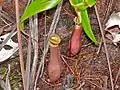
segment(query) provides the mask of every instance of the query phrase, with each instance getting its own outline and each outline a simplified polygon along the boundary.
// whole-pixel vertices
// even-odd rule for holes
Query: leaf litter
[[[117,45],[117,44],[120,40],[120,12],[117,13],[113,12],[110,16],[108,21],[107,21],[105,30],[110,33],[108,34],[111,34],[112,38],[110,36],[106,36],[111,40],[112,40],[113,44],[116,45]]]
[[[104,54],[104,50],[102,47],[99,54],[95,58],[96,53],[95,53],[98,47],[96,47],[92,44],[88,45],[90,46],[84,47],[82,48],[80,53],[78,53],[78,55],[74,57],[69,57],[69,59],[65,59],[72,70],[74,70],[74,66],[76,58],[78,61],[78,71],[80,74],[79,78],[80,77],[81,78],[79,84],[77,83],[73,82],[73,86],[76,86],[76,83],[78,86],[76,87],[80,88],[79,87],[84,90],[84,89],[91,90],[93,87],[93,90],[99,90],[98,87],[103,86],[106,90],[106,87],[111,89],[109,79],[110,78],[102,80],[104,79],[100,78],[104,76],[104,75],[108,77],[109,75],[105,58],[106,58]],[[71,76],[72,74],[68,71],[70,70],[66,70],[68,66],[64,65],[64,70],[63,74],[58,82],[56,82],[55,86],[54,84],[51,86],[43,81],[42,82],[40,78],[39,77],[39,81],[37,85],[37,88],[41,90],[47,90],[47,89],[51,90],[55,89],[56,90],[61,90],[60,86],[61,87],[66,85],[70,86],[66,83],[67,84],[61,84],[61,85],[58,83],[62,83],[63,80],[67,78],[65,77],[68,76],[64,73],[70,73]],[[110,55],[111,59],[112,57],[111,63],[112,65],[115,64],[119,63],[120,58],[119,55],[115,55],[120,53],[115,53],[114,56],[111,53]],[[69,15],[71,14],[75,15],[74,14],[72,11],[67,11],[68,14],[62,15],[63,12],[62,11],[60,19],[63,19],[61,18],[68,20],[71,24],[71,17],[74,17]],[[62,43],[61,47],[62,47],[61,51],[64,56],[67,56],[65,52],[66,48],[65,48],[67,44],[67,40],[70,38],[66,38],[68,39]],[[90,43],[90,42],[86,37],[85,35],[82,35],[83,39],[84,37],[83,44],[84,45],[86,45]],[[103,8],[100,10],[102,8],[99,8],[98,11],[101,11],[100,17],[100,18],[104,20],[104,13],[101,13],[102,9],[104,12],[105,8]],[[110,53],[114,52],[114,50],[111,49],[114,49],[115,48],[114,45],[110,44],[108,45],[108,49],[109,49],[113,51]],[[98,30],[97,28],[93,28],[95,31],[96,35],[99,40],[100,37],[100,33],[99,35]],[[119,77],[119,73],[117,76],[116,83],[117,81],[116,88],[120,89],[119,88],[120,84],[118,81]],[[65,2],[63,7],[65,7],[69,8],[69,5],[67,1]],[[47,73],[45,70],[44,75],[45,73],[45,80],[47,76]],[[108,2],[104,0],[102,1],[98,0],[97,2]],[[106,6],[104,5],[100,5],[101,3],[96,5],[99,6]],[[88,80],[84,79],[86,78],[81,76],[86,76]],[[67,28],[69,32],[72,29],[68,28]],[[92,12],[89,13],[94,15],[95,13]],[[60,34],[62,35],[64,40],[64,34]],[[51,16],[47,14],[47,16],[51,17],[53,16]],[[117,61],[113,60],[115,59],[119,59]],[[115,68],[116,72],[119,70]],[[113,75],[113,81],[115,77]],[[99,80],[95,78],[99,78],[101,80]],[[97,25],[96,23],[92,25]],[[118,25],[116,29],[118,30]],[[46,65],[45,64],[45,68],[46,70]],[[115,31],[117,30],[112,30]],[[112,39],[113,41],[113,36]],[[74,79],[73,76],[72,78]],[[91,9],[89,10],[91,11]],[[10,12],[9,10],[8,12]],[[58,32],[60,33],[60,31]],[[42,42],[41,40],[40,42]],[[119,50],[117,51],[119,52]],[[46,58],[48,58],[47,56]],[[6,61],[5,63],[7,63]],[[14,68],[13,70],[15,70]],[[74,88],[73,90],[75,90]],[[62,32],[62,29],[61,30]],[[94,54],[91,54],[92,53]],[[112,68],[113,70],[113,67]],[[69,78],[68,79],[69,81]],[[85,80],[87,81],[84,81]]]

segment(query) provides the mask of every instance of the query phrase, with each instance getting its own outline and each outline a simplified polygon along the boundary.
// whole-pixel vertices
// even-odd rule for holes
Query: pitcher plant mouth
[[[56,34],[51,34],[49,38],[49,42],[50,46],[56,47],[60,44],[61,40],[60,36]]]

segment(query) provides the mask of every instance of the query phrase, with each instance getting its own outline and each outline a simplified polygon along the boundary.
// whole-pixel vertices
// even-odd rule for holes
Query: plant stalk
[[[24,67],[23,54],[22,44],[22,40],[21,33],[19,29],[19,2],[20,1],[16,0],[15,1],[16,15],[17,31],[18,45],[19,49],[19,53],[20,65],[22,76],[23,84],[24,90],[26,88],[25,81],[25,72]]]
[[[100,30],[102,37],[103,42],[106,54],[106,55],[108,66],[110,78],[112,90],[114,90],[113,78],[112,77],[112,72],[110,64],[110,60],[109,57],[110,59],[108,52],[106,43],[103,30],[99,16],[98,11],[96,6],[94,6],[96,14],[98,21],[100,29]]]

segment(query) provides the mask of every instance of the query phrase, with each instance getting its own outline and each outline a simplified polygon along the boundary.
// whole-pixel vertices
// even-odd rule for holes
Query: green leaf
[[[85,3],[88,4],[89,7],[93,7],[91,6],[95,5],[96,1],[94,0],[85,0]]]
[[[83,10],[87,8],[88,7],[85,3],[80,0],[69,0],[70,3],[75,9],[78,8],[76,9],[80,8],[78,9]]]
[[[92,7],[96,2],[95,0],[69,0],[71,4],[74,8],[78,8],[80,10],[84,10],[88,8],[88,7]]]
[[[34,0],[34,2],[33,0],[29,6],[28,6],[23,15],[21,18],[20,24],[20,28],[23,28],[23,25],[22,25],[26,19],[27,19],[32,16],[36,14],[50,9],[54,7],[59,3],[61,3],[59,2],[63,0]]]
[[[82,25],[87,36],[96,44],[97,44],[96,38],[95,37],[91,28],[90,21],[88,17],[88,15],[87,10],[83,10],[85,11],[81,11]]]

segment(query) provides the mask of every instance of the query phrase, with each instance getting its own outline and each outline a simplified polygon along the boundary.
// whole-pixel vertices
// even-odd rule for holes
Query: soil
[[[100,45],[97,46],[88,39],[88,38],[83,31],[82,36],[82,46],[81,50],[76,56],[72,57],[67,56],[67,48],[66,48],[71,35],[72,29],[73,31],[74,24],[73,20],[76,15],[73,9],[70,5],[68,0],[64,0],[60,16],[60,19],[56,29],[56,33],[60,35],[62,39],[62,42],[60,46],[61,48],[61,54],[62,54],[66,61],[72,69],[74,71],[75,75],[74,76],[63,61],[63,71],[61,77],[57,82],[53,83],[49,83],[47,72],[47,68],[49,57],[49,52],[46,58],[45,69],[44,75],[43,78],[39,78],[37,85],[37,90],[111,90],[110,76],[104,47],[103,43],[102,45],[99,53],[97,54],[99,46]],[[0,74],[0,79],[6,80],[5,79],[5,76],[4,75],[7,69],[7,65],[10,64],[11,66],[10,79],[11,85],[13,89],[11,90],[22,90],[22,82],[20,69],[19,65],[19,61],[18,54],[16,54],[14,58],[10,58],[4,62],[0,63]],[[111,70],[113,77],[113,81],[115,90],[120,90],[120,71],[119,73],[120,65],[120,50],[119,43],[116,47],[109,39],[105,38],[110,59]],[[97,0],[96,3],[100,17],[100,18],[103,28],[105,28],[105,24],[111,14],[111,13],[120,11],[120,0],[114,0],[113,2],[108,13],[108,6],[112,0]],[[91,24],[94,33],[96,37],[98,42],[101,42],[101,35],[97,19],[95,12],[94,7],[90,8],[88,8],[88,11]],[[8,0],[4,2],[3,6],[3,10],[13,19],[15,19],[15,13],[14,0]],[[44,22],[44,13],[40,13],[39,16],[39,48],[43,47],[43,42]],[[47,18],[47,31],[49,30],[56,7],[46,12]],[[25,8],[27,1],[25,0],[19,0],[20,2],[20,14],[21,16]],[[24,51],[27,52],[27,47],[26,42],[24,46]],[[5,25],[1,21],[0,25],[1,27]],[[41,49],[39,53],[41,57]]]

